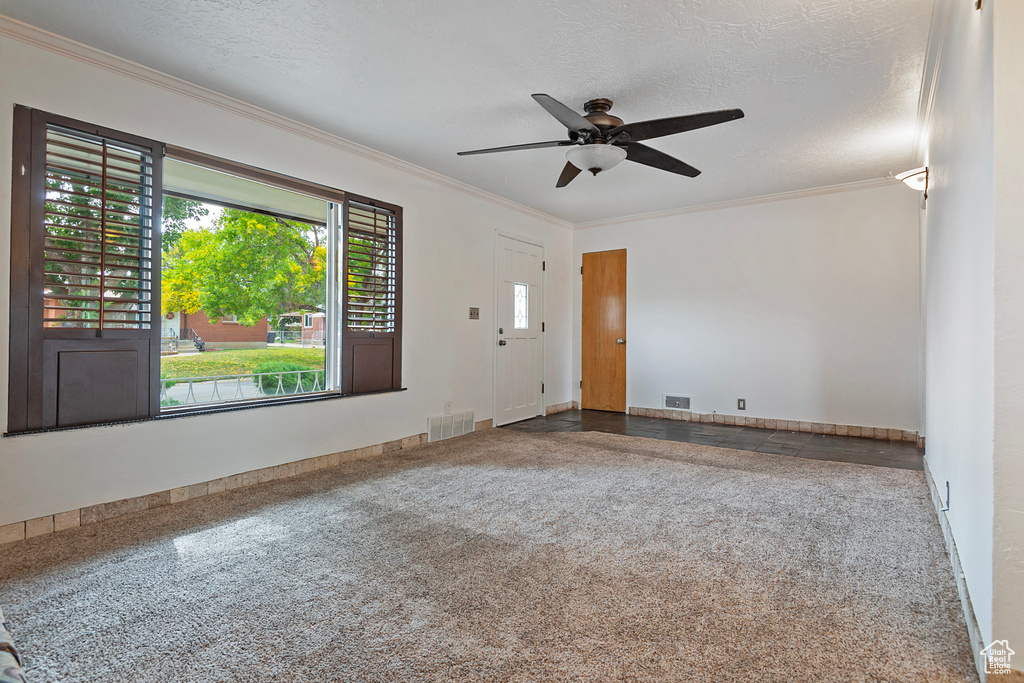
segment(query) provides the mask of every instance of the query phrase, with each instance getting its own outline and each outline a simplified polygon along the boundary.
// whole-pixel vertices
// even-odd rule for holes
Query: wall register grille
[[[691,410],[691,397],[680,395],[670,395],[666,394],[664,397],[664,408],[682,410]]]
[[[428,418],[428,441],[432,442],[463,435],[475,431],[474,411],[466,412]]]

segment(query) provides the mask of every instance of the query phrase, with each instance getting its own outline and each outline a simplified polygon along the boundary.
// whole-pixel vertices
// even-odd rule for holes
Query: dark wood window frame
[[[83,427],[265,406],[403,390],[401,383],[402,273],[402,208],[303,180],[56,115],[20,106],[15,107],[13,133],[11,297],[8,434]],[[162,157],[166,156],[293,191],[304,193],[341,205],[341,213],[337,274],[342,303],[337,314],[338,323],[344,325],[348,309],[348,243],[350,202],[377,208],[391,214],[394,238],[394,326],[387,332],[354,333],[343,328],[341,350],[340,391],[174,409],[161,413],[159,405],[159,322],[149,324],[154,342],[147,351],[149,360],[146,378],[139,377],[139,405],[145,407],[138,414],[75,424],[61,424],[43,417],[45,400],[54,400],[53,380],[46,380],[47,373],[54,373],[55,361],[44,354],[42,341],[43,319],[43,270],[40,266],[44,237],[41,217],[46,194],[43,173],[38,170],[41,158],[45,170],[45,130],[50,124],[151,151],[153,171],[152,192],[154,211],[150,250],[152,255],[151,304],[158,317],[160,298],[160,218]],[[360,386],[352,377],[353,346],[388,344],[391,366],[389,382]],[[117,351],[118,330],[105,330],[93,336],[108,336],[112,351]],[[70,332],[56,329],[57,336]]]
[[[340,204],[345,201],[347,193],[337,189],[256,167],[236,162],[175,145],[165,144],[165,156],[172,159],[201,166],[232,175],[303,194],[309,195]]]

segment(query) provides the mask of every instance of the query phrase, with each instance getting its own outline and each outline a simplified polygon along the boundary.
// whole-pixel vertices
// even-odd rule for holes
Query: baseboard
[[[635,407],[628,407],[628,414],[632,415],[694,422],[711,423],[834,435],[860,437],[911,442],[923,447],[925,439],[915,431],[888,428],[813,422],[711,413],[699,413],[692,411]]]
[[[578,402],[574,401],[569,401],[545,407],[545,414],[546,416],[568,411],[578,409]]]
[[[965,578],[960,561],[957,548],[946,513],[942,509],[944,505],[943,498],[932,477],[927,457],[925,456],[924,471],[930,494],[938,517],[957,587],[963,611],[977,671],[982,683],[986,682],[985,660],[981,653],[982,649],[986,646],[982,639],[980,629],[973,608]],[[1000,681],[1018,680],[1015,676],[1002,676],[993,676]]]
[[[103,503],[24,521],[0,526],[0,544],[15,542],[102,521],[131,513],[180,503],[188,500],[295,476],[318,470],[332,468],[345,463],[418,447],[427,443],[428,434],[422,433],[416,435],[364,447],[240,473],[212,480],[132,498]],[[475,431],[492,429],[492,419],[475,422]]]

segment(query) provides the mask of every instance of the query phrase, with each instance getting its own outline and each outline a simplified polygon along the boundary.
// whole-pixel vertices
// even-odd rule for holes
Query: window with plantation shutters
[[[13,112],[8,429],[9,433],[132,420],[170,413],[202,412],[227,403],[238,406],[401,390],[402,272],[402,208],[306,181],[18,105]],[[278,305],[282,339],[286,320],[300,314],[310,341],[323,347],[323,368],[265,371],[282,388],[294,374],[294,389],[267,394],[247,374],[176,376],[161,381],[161,334],[170,352],[184,340],[190,347],[199,335],[167,321],[186,318],[187,294],[233,296],[244,306]],[[198,275],[176,270],[190,247],[200,253],[211,230],[225,230],[241,221],[257,235],[253,245]],[[283,260],[309,275],[269,293],[246,278],[253,255],[276,268]],[[261,230],[282,234],[322,215],[323,221],[309,228],[316,239],[263,246]],[[180,226],[183,201],[217,214],[210,224]],[[218,305],[218,333],[237,332],[244,317]],[[224,280],[239,286],[226,294],[216,288]],[[161,224],[169,231],[165,254],[161,247]],[[216,351],[217,346],[195,343],[195,348]],[[161,272],[167,287],[161,302]]]
[[[159,272],[153,257],[159,254],[159,232],[155,224],[160,203],[160,143],[24,107],[15,107],[14,178],[12,209],[12,287],[9,431],[136,419],[158,412],[159,325],[152,319],[159,296]]]
[[[342,240],[344,273],[342,312],[342,380],[344,393],[351,394],[400,389],[401,380],[401,208],[364,198],[349,196],[344,207]]]

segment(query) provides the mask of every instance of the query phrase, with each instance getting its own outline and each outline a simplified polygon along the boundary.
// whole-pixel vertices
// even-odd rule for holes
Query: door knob
[[[625,339],[620,338],[616,340],[617,345],[618,344],[624,344],[626,343]]]
[[[501,346],[506,346],[507,343],[506,340],[502,339],[498,341],[498,345]]]

